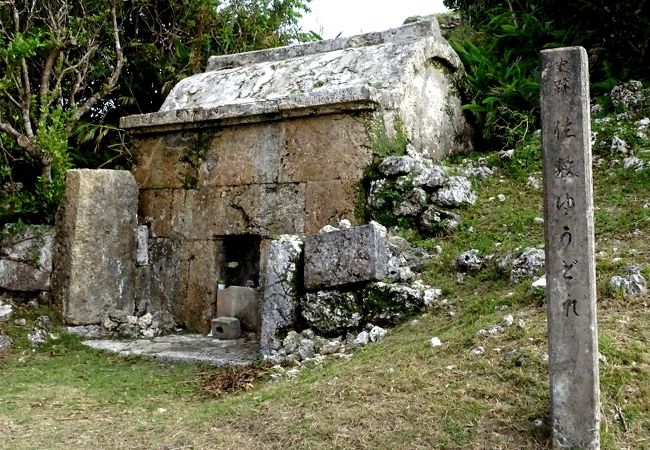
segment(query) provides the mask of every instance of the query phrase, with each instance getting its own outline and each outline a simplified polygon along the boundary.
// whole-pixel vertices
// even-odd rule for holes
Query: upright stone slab
[[[554,448],[599,449],[599,383],[597,337],[592,178],[590,139],[590,110],[587,53],[581,46],[541,51],[542,81],[541,103],[542,121],[542,141],[544,152],[544,186],[549,354],[552,432]]]
[[[260,327],[260,351],[262,355],[268,355],[281,346],[277,334],[295,325],[297,319],[298,301],[298,293],[297,289],[298,268],[302,252],[303,243],[299,236],[292,235],[282,235],[276,240],[263,242],[261,249],[260,268],[260,284],[262,288]]]
[[[305,253],[304,284],[307,289],[331,288],[353,283],[383,280],[386,275],[388,254],[387,249],[387,235],[385,227],[375,222],[363,226],[310,236],[305,239]]]
[[[55,302],[61,307],[64,318],[70,324],[83,325],[100,323],[108,311],[117,309],[131,315],[134,310],[135,261],[136,245],[136,222],[138,189],[132,174],[127,171],[81,169],[68,171],[64,196],[56,218],[56,238],[52,287]]]

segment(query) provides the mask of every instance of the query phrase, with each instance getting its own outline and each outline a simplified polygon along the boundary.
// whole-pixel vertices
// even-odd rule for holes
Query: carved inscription
[[[555,167],[555,171],[556,177],[561,178],[574,178],[578,176],[577,168],[576,170],[575,166],[575,162],[569,158],[559,157],[557,163]]]
[[[591,167],[588,82],[586,67],[587,55],[583,48],[573,48],[542,51],[542,135],[544,155],[544,192],[546,235],[547,297],[549,340],[549,363],[551,386],[551,407],[554,448],[599,449],[599,403],[597,353],[597,326],[595,316],[595,275]],[[572,387],[566,390],[567,382]]]

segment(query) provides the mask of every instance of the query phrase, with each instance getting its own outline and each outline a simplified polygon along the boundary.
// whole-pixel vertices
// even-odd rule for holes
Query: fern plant
[[[470,35],[462,38],[450,37],[450,42],[464,64],[467,72],[465,90],[468,102],[464,105],[464,109],[475,114],[477,123],[483,127],[482,137],[490,147],[512,147],[526,138],[529,132],[538,126],[539,104],[539,88],[538,55],[541,49],[561,46],[564,32],[555,30],[551,22],[543,22],[537,16],[535,7],[531,5],[529,11],[518,14],[504,7],[494,8],[491,12],[491,19],[478,30],[471,31]]]

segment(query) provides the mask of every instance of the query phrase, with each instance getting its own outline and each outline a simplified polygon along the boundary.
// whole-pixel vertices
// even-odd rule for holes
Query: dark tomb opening
[[[254,235],[233,235],[223,237],[223,266],[220,271],[221,277],[228,285],[252,287],[259,287],[260,260],[260,250],[261,240],[260,236]]]

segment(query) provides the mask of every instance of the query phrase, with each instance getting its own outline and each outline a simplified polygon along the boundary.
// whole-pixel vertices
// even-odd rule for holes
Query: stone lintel
[[[183,131],[205,128],[214,128],[274,121],[295,118],[360,111],[373,111],[378,109],[382,95],[375,88],[364,86],[356,86],[339,90],[293,95],[279,99],[225,105],[212,108],[202,108],[171,110],[163,110],[153,113],[123,117],[120,121],[120,126],[135,134],[141,134]]]

